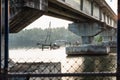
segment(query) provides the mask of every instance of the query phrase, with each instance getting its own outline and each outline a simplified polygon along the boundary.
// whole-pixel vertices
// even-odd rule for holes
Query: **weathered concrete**
[[[99,24],[94,22],[82,22],[78,23],[75,23],[69,24],[69,30],[79,36],[92,36],[97,35],[100,31],[101,33],[102,28],[100,27],[103,27]]]
[[[109,26],[109,27],[113,27],[116,28],[116,19],[117,21],[116,15],[113,11],[104,0],[100,1],[102,0],[10,0],[10,32],[13,33],[17,32],[21,30],[28,25],[44,14],[47,15],[56,17],[72,21],[74,22],[87,21],[91,22],[92,21],[103,22]],[[44,12],[46,13],[43,13]]]
[[[103,54],[101,55],[106,54],[108,54],[110,52],[110,48],[105,46],[97,45],[92,45],[88,44],[90,45],[86,44],[88,45],[76,46],[70,47],[66,47],[66,54],[69,55],[75,55],[79,54],[77,55],[84,54],[89,54],[87,55],[91,54],[95,54],[99,55]]]
[[[109,41],[117,41],[117,34],[116,29],[108,28],[107,27],[104,31],[99,34],[100,35],[103,37],[103,42],[106,41],[104,42]]]
[[[110,47],[110,53],[117,53],[117,41],[105,41],[107,42],[102,42],[101,45],[103,46],[105,46],[108,47],[106,46]]]
[[[110,26],[111,27],[115,27],[116,29],[116,19],[117,21],[116,15],[106,2],[105,0],[48,0],[48,5],[49,3],[48,9],[48,13],[46,14],[61,18],[74,21],[74,22],[79,21],[89,21],[94,20],[99,22],[103,22]],[[71,14],[73,15],[70,15]]]
[[[77,52],[81,54],[81,53],[85,53],[85,50],[83,49],[84,52],[82,52],[82,48],[89,49],[91,49],[93,46],[93,50],[92,53],[95,53],[93,52],[97,53],[102,52],[100,53],[105,53],[105,51],[108,46],[110,50],[108,51],[113,53],[116,52],[116,44],[112,45],[109,45],[113,43],[114,42],[110,42],[114,40],[115,42],[116,30],[116,29],[109,28],[105,27],[108,26],[103,23],[99,24],[101,23],[90,22],[92,23],[87,22],[83,22],[79,23],[75,23],[69,24],[69,30],[79,36],[81,36],[82,42],[82,44],[88,44],[86,47],[83,45],[82,45],[78,47],[70,47],[66,49],[68,53],[70,51],[72,51],[68,49],[72,49],[73,51],[71,52],[76,53],[77,53]],[[94,36],[98,35],[98,34],[102,36],[102,41],[104,42],[100,45],[103,46],[105,48],[105,49],[104,49],[100,47],[95,45],[97,48],[95,52],[94,47],[95,46],[91,45],[92,46],[88,45],[93,43],[94,37]],[[110,43],[107,45],[105,44]],[[86,53],[88,52],[89,53],[87,50]],[[103,43],[106,42],[108,43]],[[107,51],[106,53],[108,53]],[[97,50],[98,49],[100,50]]]
[[[11,2],[10,0],[10,32],[13,33],[18,32],[30,24],[37,19],[42,16],[47,9],[48,8],[48,4],[47,0],[18,0],[20,1],[16,0],[12,0]]]
[[[82,42],[82,44],[89,44],[93,42],[93,37],[91,36],[81,36]]]
[[[94,22],[88,23],[90,22],[83,22],[79,23],[75,23],[69,24],[69,30],[79,36],[81,36],[82,40],[82,44],[88,44],[92,43],[94,36],[95,36],[103,31],[101,24],[99,24]]]
[[[116,29],[108,28],[107,29],[100,33],[100,34],[102,37],[102,45],[107,46],[111,47],[110,48],[110,52],[112,53],[116,53],[117,51],[117,34]]]

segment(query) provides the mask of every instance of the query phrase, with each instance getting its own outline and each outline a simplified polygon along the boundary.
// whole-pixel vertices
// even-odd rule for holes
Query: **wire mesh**
[[[73,77],[77,75],[76,74],[83,73],[83,74],[89,72],[93,73],[93,74],[97,72],[99,76],[103,73],[116,73],[117,64],[117,60],[116,59],[117,55],[115,53],[111,53],[111,54],[104,56],[106,55],[98,56],[73,56],[67,56],[67,54],[65,54],[65,50],[66,49],[62,48],[58,50],[46,51],[41,51],[40,49],[32,50],[24,50],[20,51],[18,50],[15,52],[10,52],[9,66],[8,70],[8,74],[9,80],[116,80],[116,77],[112,76],[107,77],[106,75],[102,76],[103,77],[95,76],[79,76],[78,74],[77,77]],[[15,13],[18,7],[14,7],[17,5],[15,5],[10,8],[13,8],[13,12],[10,13]],[[53,75],[49,75],[51,74],[60,74],[65,77],[60,77]],[[68,75],[66,76],[66,74],[70,74]],[[21,73],[22,75],[22,76],[20,75]],[[60,53],[55,53],[58,52]],[[45,77],[48,76],[50,77]],[[22,6],[21,4],[20,6]],[[100,72],[101,74],[99,74]],[[6,74],[5,76],[7,76]],[[14,75],[11,75],[12,74]],[[42,75],[43,74],[45,75]],[[70,75],[71,74],[73,75]],[[9,76],[10,75],[12,76]]]
[[[61,49],[53,50],[46,50],[42,51],[41,49],[33,49],[27,50],[27,51],[23,49],[22,51],[17,50],[15,51],[10,50],[10,58],[11,58],[9,62],[9,74],[21,74],[24,75],[29,74],[33,74],[35,75],[26,76],[26,77],[21,77],[23,80],[112,80],[116,80],[115,76],[102,76],[104,77],[96,76],[76,76],[75,78],[75,75],[81,73],[81,74],[84,73],[90,72],[94,74],[95,73],[116,73],[117,63],[116,57],[117,57],[115,53],[112,53],[108,55],[94,56],[95,55],[87,56],[78,55],[76,56],[67,56],[67,54],[65,54],[65,48],[59,48]],[[9,79],[13,80],[19,80],[21,76],[17,75],[17,77],[16,78],[15,76]],[[62,74],[63,77],[54,75],[53,76],[48,74]],[[68,76],[70,75],[64,77],[64,74],[67,74],[65,73],[70,74],[72,73],[72,76]],[[43,73],[43,77],[41,76]],[[46,77],[47,75],[50,77]],[[29,77],[29,79],[27,78],[28,77]],[[35,76],[36,74],[36,78]],[[46,76],[44,76],[45,74]]]
[[[116,78],[114,77],[23,77],[19,78],[15,77],[13,78],[9,78],[9,80],[116,80]]]

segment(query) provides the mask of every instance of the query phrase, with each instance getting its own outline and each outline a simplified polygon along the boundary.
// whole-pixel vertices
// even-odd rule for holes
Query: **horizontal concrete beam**
[[[76,46],[70,47],[66,47],[66,54],[69,55],[77,55],[86,54],[90,55],[91,54],[95,54],[99,55],[108,54],[110,52],[110,48],[108,47],[103,46],[99,45],[94,45],[88,44],[90,45],[84,45],[78,46],[74,47]]]
[[[95,1],[91,0],[77,0],[79,1],[75,0],[48,0],[48,4],[49,3],[51,4],[52,2],[55,6],[56,4],[56,7],[53,7],[57,9],[59,7],[61,7],[66,11],[70,10],[72,15],[72,13],[74,13],[78,15],[78,14],[93,20],[95,20],[99,22],[104,22],[108,25],[112,27],[116,27],[117,26],[116,23],[117,18],[115,17],[117,17],[115,13],[113,11],[108,5],[105,1],[106,0],[96,0],[98,1],[94,0]],[[78,20],[80,19],[75,19]],[[81,17],[80,15],[79,17]]]
[[[80,23],[75,23],[69,24],[69,25],[68,29],[72,32],[79,36],[94,36],[103,31],[104,29],[102,28],[105,28],[101,25],[97,23],[93,22],[93,23],[86,22],[82,22]]]

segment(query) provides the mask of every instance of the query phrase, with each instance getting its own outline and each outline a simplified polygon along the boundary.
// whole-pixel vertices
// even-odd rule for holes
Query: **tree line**
[[[48,34],[50,39],[49,38],[48,42],[52,42],[52,43],[56,41],[57,40],[65,40],[69,42],[74,42],[81,39],[80,38],[80,37],[74,34],[67,29],[66,29],[63,27],[60,28],[54,28],[48,29],[50,28],[46,29],[36,28],[30,29],[26,29],[21,31],[17,33],[10,34],[9,37],[9,48],[35,48],[39,46],[35,45],[39,42],[44,42],[48,37],[47,38]]]

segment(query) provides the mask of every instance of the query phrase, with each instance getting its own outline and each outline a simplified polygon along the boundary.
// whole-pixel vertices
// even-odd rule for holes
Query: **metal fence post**
[[[118,0],[118,21],[117,34],[117,43],[118,41],[117,48],[117,80],[120,80],[120,48],[119,50],[120,46],[120,42],[119,44],[120,40],[120,0]]]
[[[4,69],[5,79],[3,80],[8,80],[7,76],[8,72],[8,57],[9,53],[8,44],[9,30],[8,16],[8,0],[5,0],[4,4],[5,6],[5,31],[4,29],[5,33],[4,32],[5,36],[5,47],[4,51],[5,49],[4,53],[5,51],[4,57],[5,55],[4,62]]]
[[[1,20],[1,12],[2,8],[1,10],[2,6],[1,8],[2,3],[1,0],[0,1],[0,40],[1,38],[2,33],[2,29]],[[0,76],[1,74],[1,61],[2,63],[1,56],[1,40],[0,41]],[[1,75],[0,78],[1,80]]]

